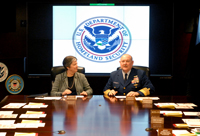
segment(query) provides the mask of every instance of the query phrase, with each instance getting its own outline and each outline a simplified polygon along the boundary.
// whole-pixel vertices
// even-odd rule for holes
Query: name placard
[[[159,128],[158,131],[158,136],[173,136],[172,129],[163,128]]]
[[[164,128],[164,124],[151,124],[151,128],[154,129]]]
[[[160,110],[151,110],[150,113],[150,117],[160,117]]]
[[[142,102],[144,104],[152,104],[153,102],[153,100],[151,99],[143,99]]]
[[[151,117],[151,123],[154,124],[152,123],[157,124],[164,124],[164,117]]]
[[[164,117],[158,117],[155,116],[151,117],[151,128],[156,129],[165,127],[164,126]]]
[[[135,96],[126,96],[126,101],[135,101]]]
[[[75,106],[76,105],[76,101],[74,100],[69,100],[65,102],[69,105]]]
[[[136,102],[132,100],[128,100],[127,102],[126,100],[126,105],[132,105]]]
[[[66,100],[76,100],[77,99],[76,96],[68,96],[67,95]]]
[[[142,107],[145,108],[152,108],[154,106],[152,104],[148,104],[144,103],[144,105],[142,102]]]

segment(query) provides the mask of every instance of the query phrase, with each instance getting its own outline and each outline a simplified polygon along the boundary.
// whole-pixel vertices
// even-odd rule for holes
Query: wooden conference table
[[[1,111],[14,111],[13,114],[18,114],[17,118],[15,119],[15,123],[21,123],[22,119],[18,117],[20,114],[24,114],[28,111],[42,111],[47,114],[45,118],[31,119],[32,120],[40,120],[45,123],[45,127],[33,128],[26,128],[4,129],[0,129],[0,132],[7,132],[7,136],[13,136],[15,132],[33,132],[38,133],[38,136],[58,136],[62,135],[75,136],[126,136],[157,136],[157,133],[155,129],[151,131],[147,131],[144,129],[151,127],[150,118],[150,110],[154,109],[158,109],[154,104],[150,105],[144,105],[139,101],[135,101],[134,103],[130,103],[123,99],[117,99],[114,97],[105,97],[102,95],[95,95],[82,98],[77,98],[77,100],[46,100],[31,98],[29,98],[25,95],[9,95],[0,103]],[[38,109],[26,109],[22,108],[16,109],[3,109],[2,107],[10,103],[24,103],[28,104],[29,102],[40,103],[44,103],[49,107]],[[193,100],[185,96],[160,96],[158,100],[154,100],[153,103],[164,102],[193,102]],[[182,123],[181,118],[175,117],[165,117],[164,122],[164,128],[173,128],[173,123]],[[66,134],[59,134],[59,130],[64,130]],[[192,110],[192,111],[198,111],[198,107]],[[1,119],[0,120],[11,120],[9,119]],[[191,110],[185,110],[190,112]]]

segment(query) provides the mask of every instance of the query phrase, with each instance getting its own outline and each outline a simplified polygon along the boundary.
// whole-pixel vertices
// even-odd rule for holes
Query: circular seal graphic
[[[8,79],[7,79],[5,84],[6,88],[7,89],[9,93],[13,94],[17,94],[21,92],[23,90],[24,86],[24,82],[22,78],[23,77],[18,76],[20,75],[14,74],[10,76],[9,75]]]
[[[76,51],[83,57],[91,61],[98,62],[108,62],[113,61],[119,58],[128,51],[131,44],[131,35],[128,29],[123,23],[116,19],[109,17],[105,17],[99,16],[101,17],[97,17],[91,18],[83,22],[78,26],[74,32],[73,37],[73,44]]]
[[[8,69],[6,65],[4,63],[0,62],[0,82],[2,82],[7,78],[8,74]]]

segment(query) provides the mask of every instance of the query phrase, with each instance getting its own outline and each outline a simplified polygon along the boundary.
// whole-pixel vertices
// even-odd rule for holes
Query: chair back
[[[63,67],[65,66],[54,66],[56,67],[52,67],[51,70],[51,78],[52,84],[55,80],[56,75],[61,73],[67,70]],[[78,72],[85,74],[85,68],[83,67],[78,66]]]
[[[150,77],[149,67],[141,66],[134,66],[132,67],[136,69],[140,69],[144,71],[145,71],[145,72],[148,78],[149,77]],[[117,70],[122,68],[118,67]]]

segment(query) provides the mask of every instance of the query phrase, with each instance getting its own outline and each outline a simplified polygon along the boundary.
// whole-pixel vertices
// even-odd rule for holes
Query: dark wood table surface
[[[82,98],[77,98],[77,100],[40,100],[33,98],[29,98],[25,95],[9,95],[0,103],[0,107],[12,102],[21,103],[27,103],[31,102],[44,103],[49,106],[47,108],[37,109],[22,109],[24,108],[16,109],[0,109],[0,111],[14,111],[13,114],[18,114],[17,118],[15,119],[15,123],[21,123],[22,119],[18,115],[24,114],[28,111],[43,111],[48,115],[44,118],[30,120],[42,120],[43,123],[45,123],[45,127],[33,128],[27,128],[5,129],[0,129],[0,132],[7,132],[7,136],[14,135],[15,132],[33,132],[38,133],[38,136],[57,136],[61,135],[76,136],[137,136],[157,136],[157,133],[155,129],[151,131],[144,130],[151,127],[150,118],[150,110],[155,109],[159,109],[154,105],[145,107],[140,101],[131,102],[131,103],[123,99],[117,99],[114,97],[105,97],[102,95],[97,95],[89,96]],[[198,100],[189,97],[183,96],[158,96],[161,100],[154,100],[153,103],[164,102],[173,102],[178,103],[193,102],[194,104],[198,104]],[[182,119],[185,116],[181,117],[164,117],[164,128],[169,128],[176,129],[173,127],[173,123],[183,123]],[[187,110],[177,109],[183,111],[199,111],[199,107],[195,107],[195,108],[191,110]],[[64,130],[66,134],[59,134],[59,130]],[[9,119],[1,119],[0,120],[11,120]],[[170,110],[168,109],[160,109],[163,110]],[[189,118],[196,118],[194,117],[186,117]]]

